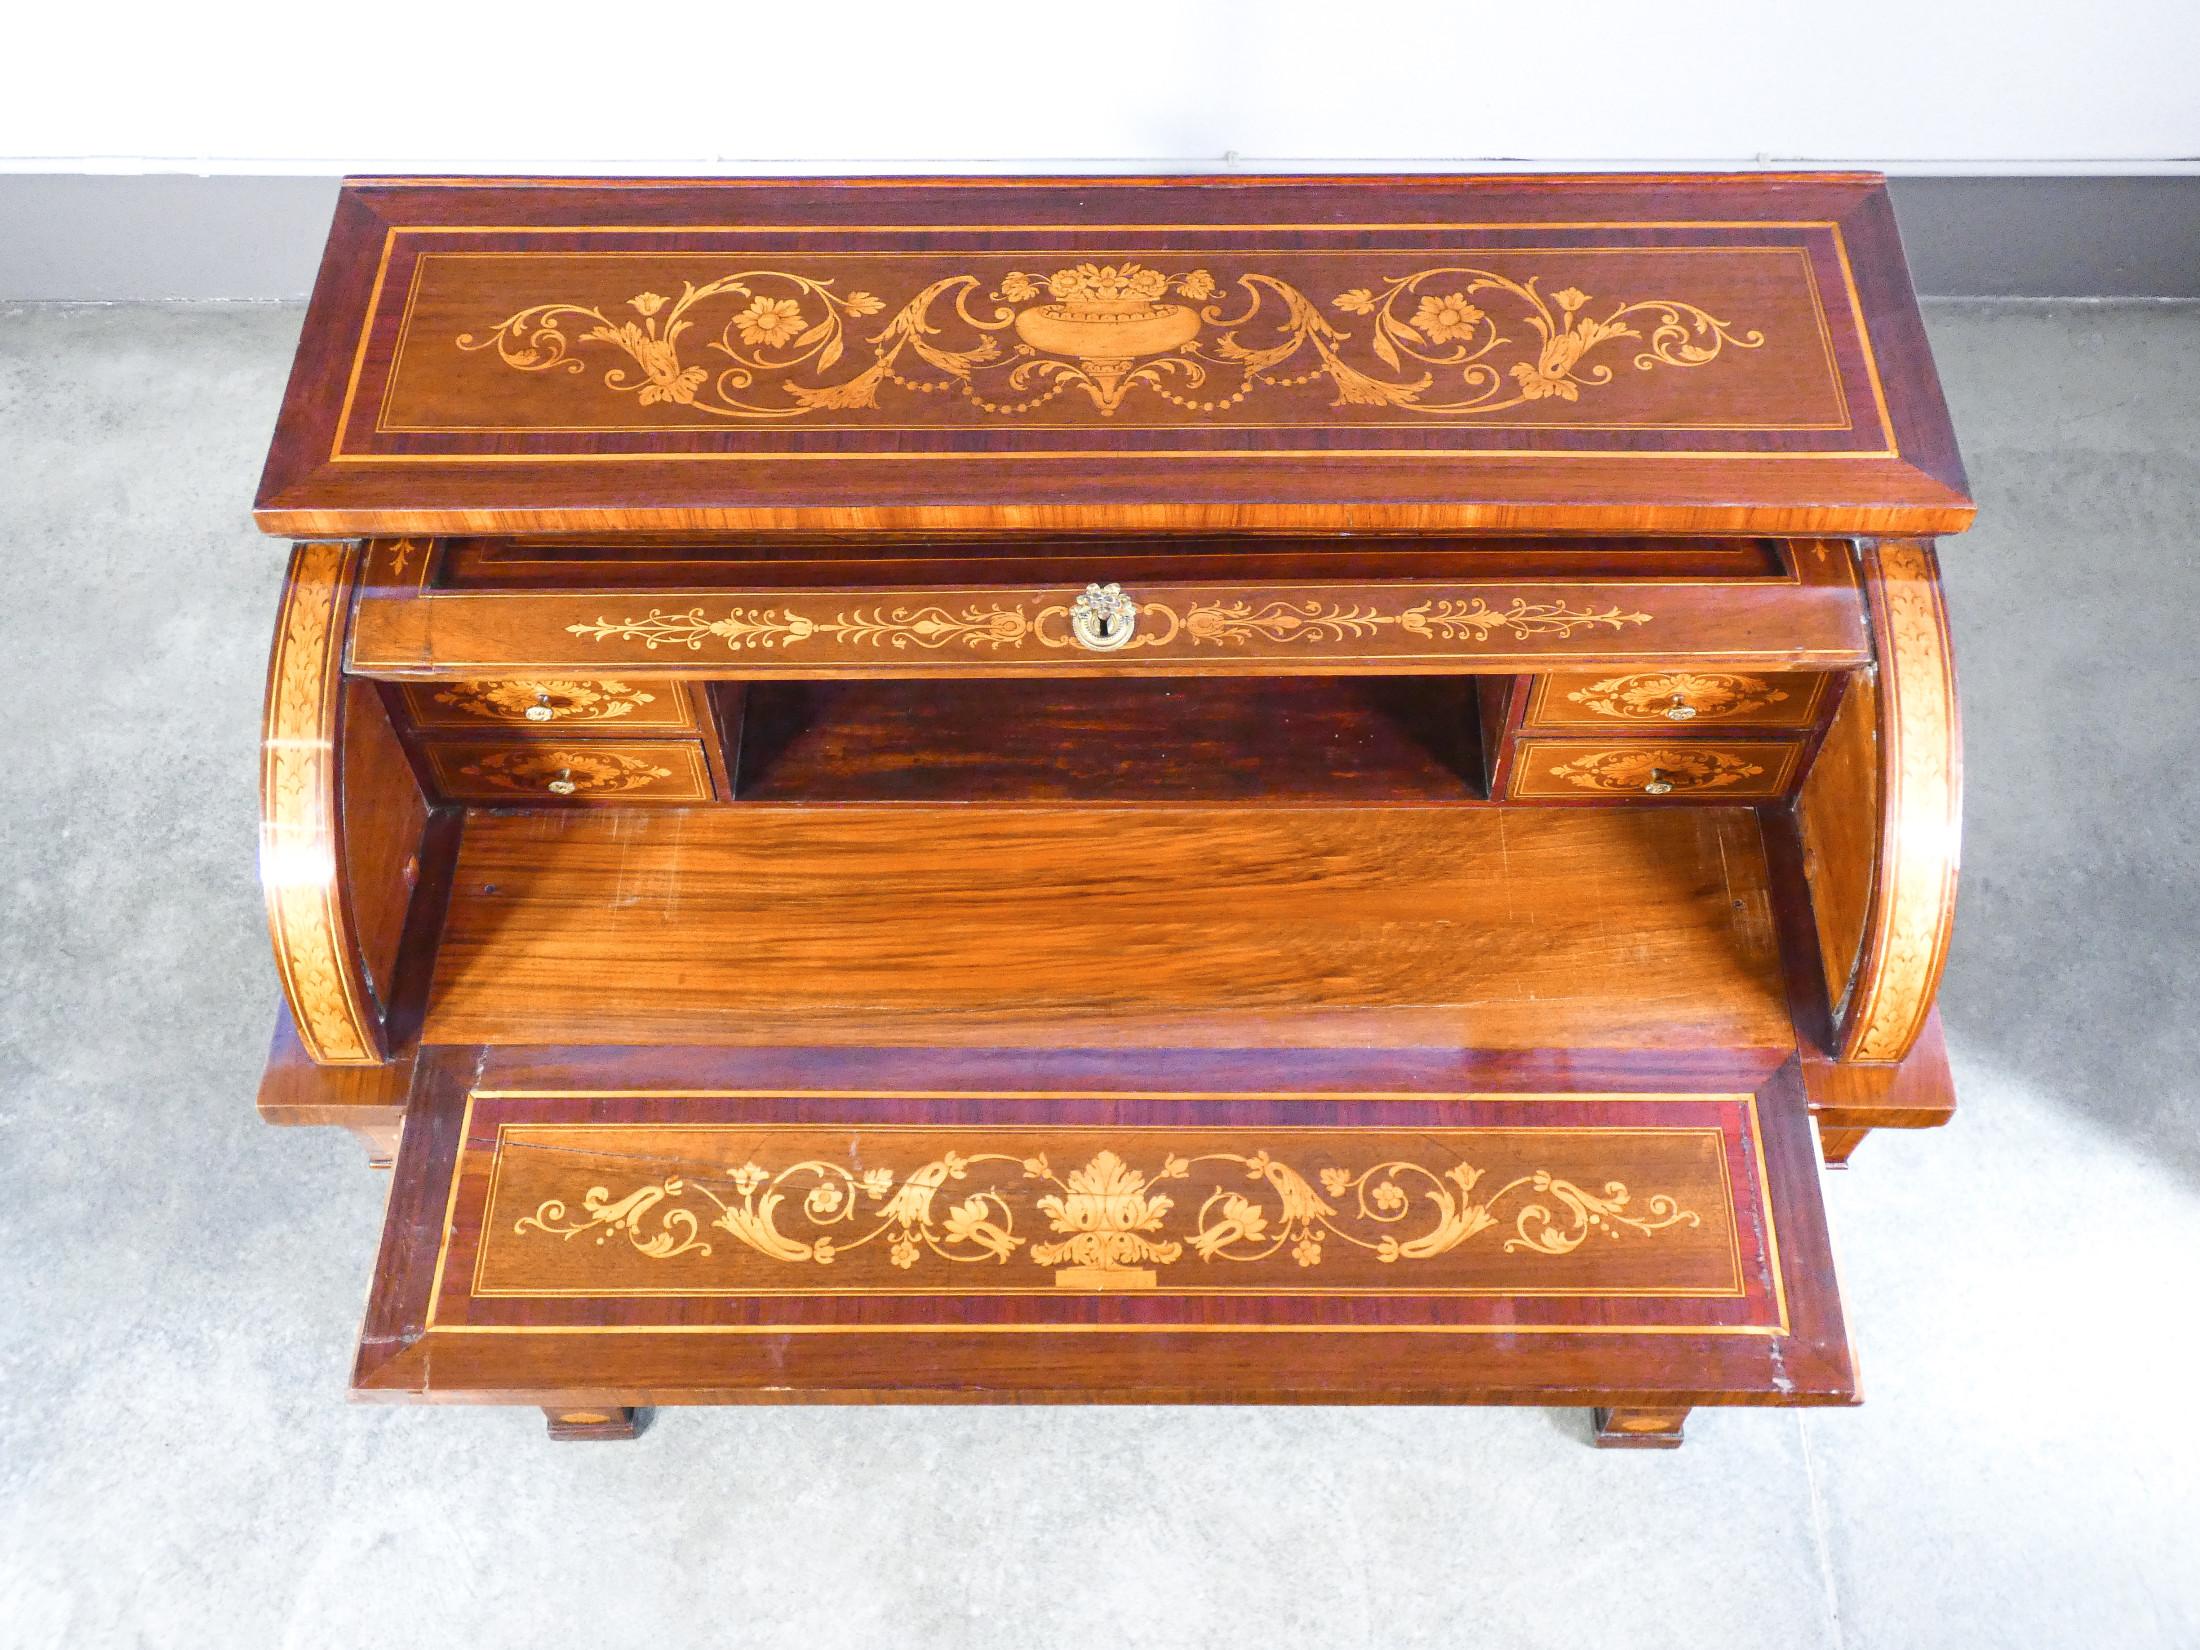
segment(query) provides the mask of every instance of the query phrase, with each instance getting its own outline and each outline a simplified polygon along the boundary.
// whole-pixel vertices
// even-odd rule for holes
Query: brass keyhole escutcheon
[[[1138,605],[1114,583],[1103,586],[1093,582],[1072,603],[1069,612],[1070,630],[1078,644],[1091,651],[1113,651],[1125,647],[1132,640],[1138,612]]]

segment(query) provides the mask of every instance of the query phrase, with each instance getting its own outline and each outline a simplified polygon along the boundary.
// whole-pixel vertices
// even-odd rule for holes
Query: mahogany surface
[[[1881,179],[1825,175],[756,181],[356,180],[344,187],[257,509],[268,532],[624,532],[687,528],[1269,528],[1449,530],[1945,532],[1972,514]]]
[[[555,1438],[632,1438],[655,1403],[975,1400],[1571,1403],[1594,1406],[1600,1447],[1673,1448],[1698,1404],[1852,1404],[1858,1395],[1820,1188],[1874,1130],[1942,1124],[1955,1106],[1935,999],[1960,858],[1960,720],[1935,546],[1973,512],[1879,178],[1833,174],[1664,177],[356,181],[344,189],[256,507],[267,531],[300,534],[277,620],[262,741],[261,862],[283,1001],[259,1102],[268,1121],[350,1127],[394,1173],[353,1383],[367,1397],[539,1404]]]

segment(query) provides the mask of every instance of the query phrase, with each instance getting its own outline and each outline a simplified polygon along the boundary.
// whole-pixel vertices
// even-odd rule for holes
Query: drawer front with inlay
[[[1829,677],[1823,673],[1753,673],[1666,669],[1629,672],[1561,672],[1536,677],[1525,719],[1528,727],[1612,729],[1625,723],[1685,730],[1709,725],[1804,729],[1815,723]]]
[[[1802,746],[1796,742],[1594,741],[1529,738],[1521,740],[1512,771],[1510,795],[1519,800],[1597,801],[1604,800],[1754,802],[1785,795],[1797,773]]]
[[[558,804],[697,803],[711,801],[714,792],[700,745],[676,741],[579,743],[445,740],[429,743],[425,753],[437,784],[445,795],[457,801],[511,805]]]
[[[480,678],[449,682],[409,684],[402,689],[413,723],[424,730],[506,728],[515,732],[560,737],[578,729],[622,735],[630,731],[689,730],[697,725],[684,685],[658,678]]]

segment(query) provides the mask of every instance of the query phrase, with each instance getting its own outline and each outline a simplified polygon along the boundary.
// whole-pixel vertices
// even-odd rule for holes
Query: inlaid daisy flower
[[[750,345],[783,346],[801,333],[804,328],[799,302],[793,299],[774,299],[760,296],[733,318],[743,342]]]

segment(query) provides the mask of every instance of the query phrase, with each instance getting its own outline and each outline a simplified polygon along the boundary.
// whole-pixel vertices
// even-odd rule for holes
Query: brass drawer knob
[[[1139,606],[1114,583],[1103,586],[1093,582],[1072,603],[1069,615],[1071,633],[1079,645],[1091,651],[1114,651],[1124,647],[1132,640]]]
[[[558,777],[549,781],[546,787],[551,793],[562,796],[574,795],[579,787],[570,777],[570,769],[560,770]]]
[[[1686,703],[1680,693],[1674,693],[1672,705],[1663,713],[1668,719],[1679,722],[1694,719],[1698,713],[1696,708]]]
[[[525,719],[531,722],[546,722],[554,719],[556,713],[549,703],[547,694],[538,693],[537,702],[526,707],[523,713]]]
[[[1662,770],[1652,767],[1648,781],[1642,787],[1644,793],[1653,796],[1662,796],[1670,793],[1673,789],[1672,783],[1664,777]]]

